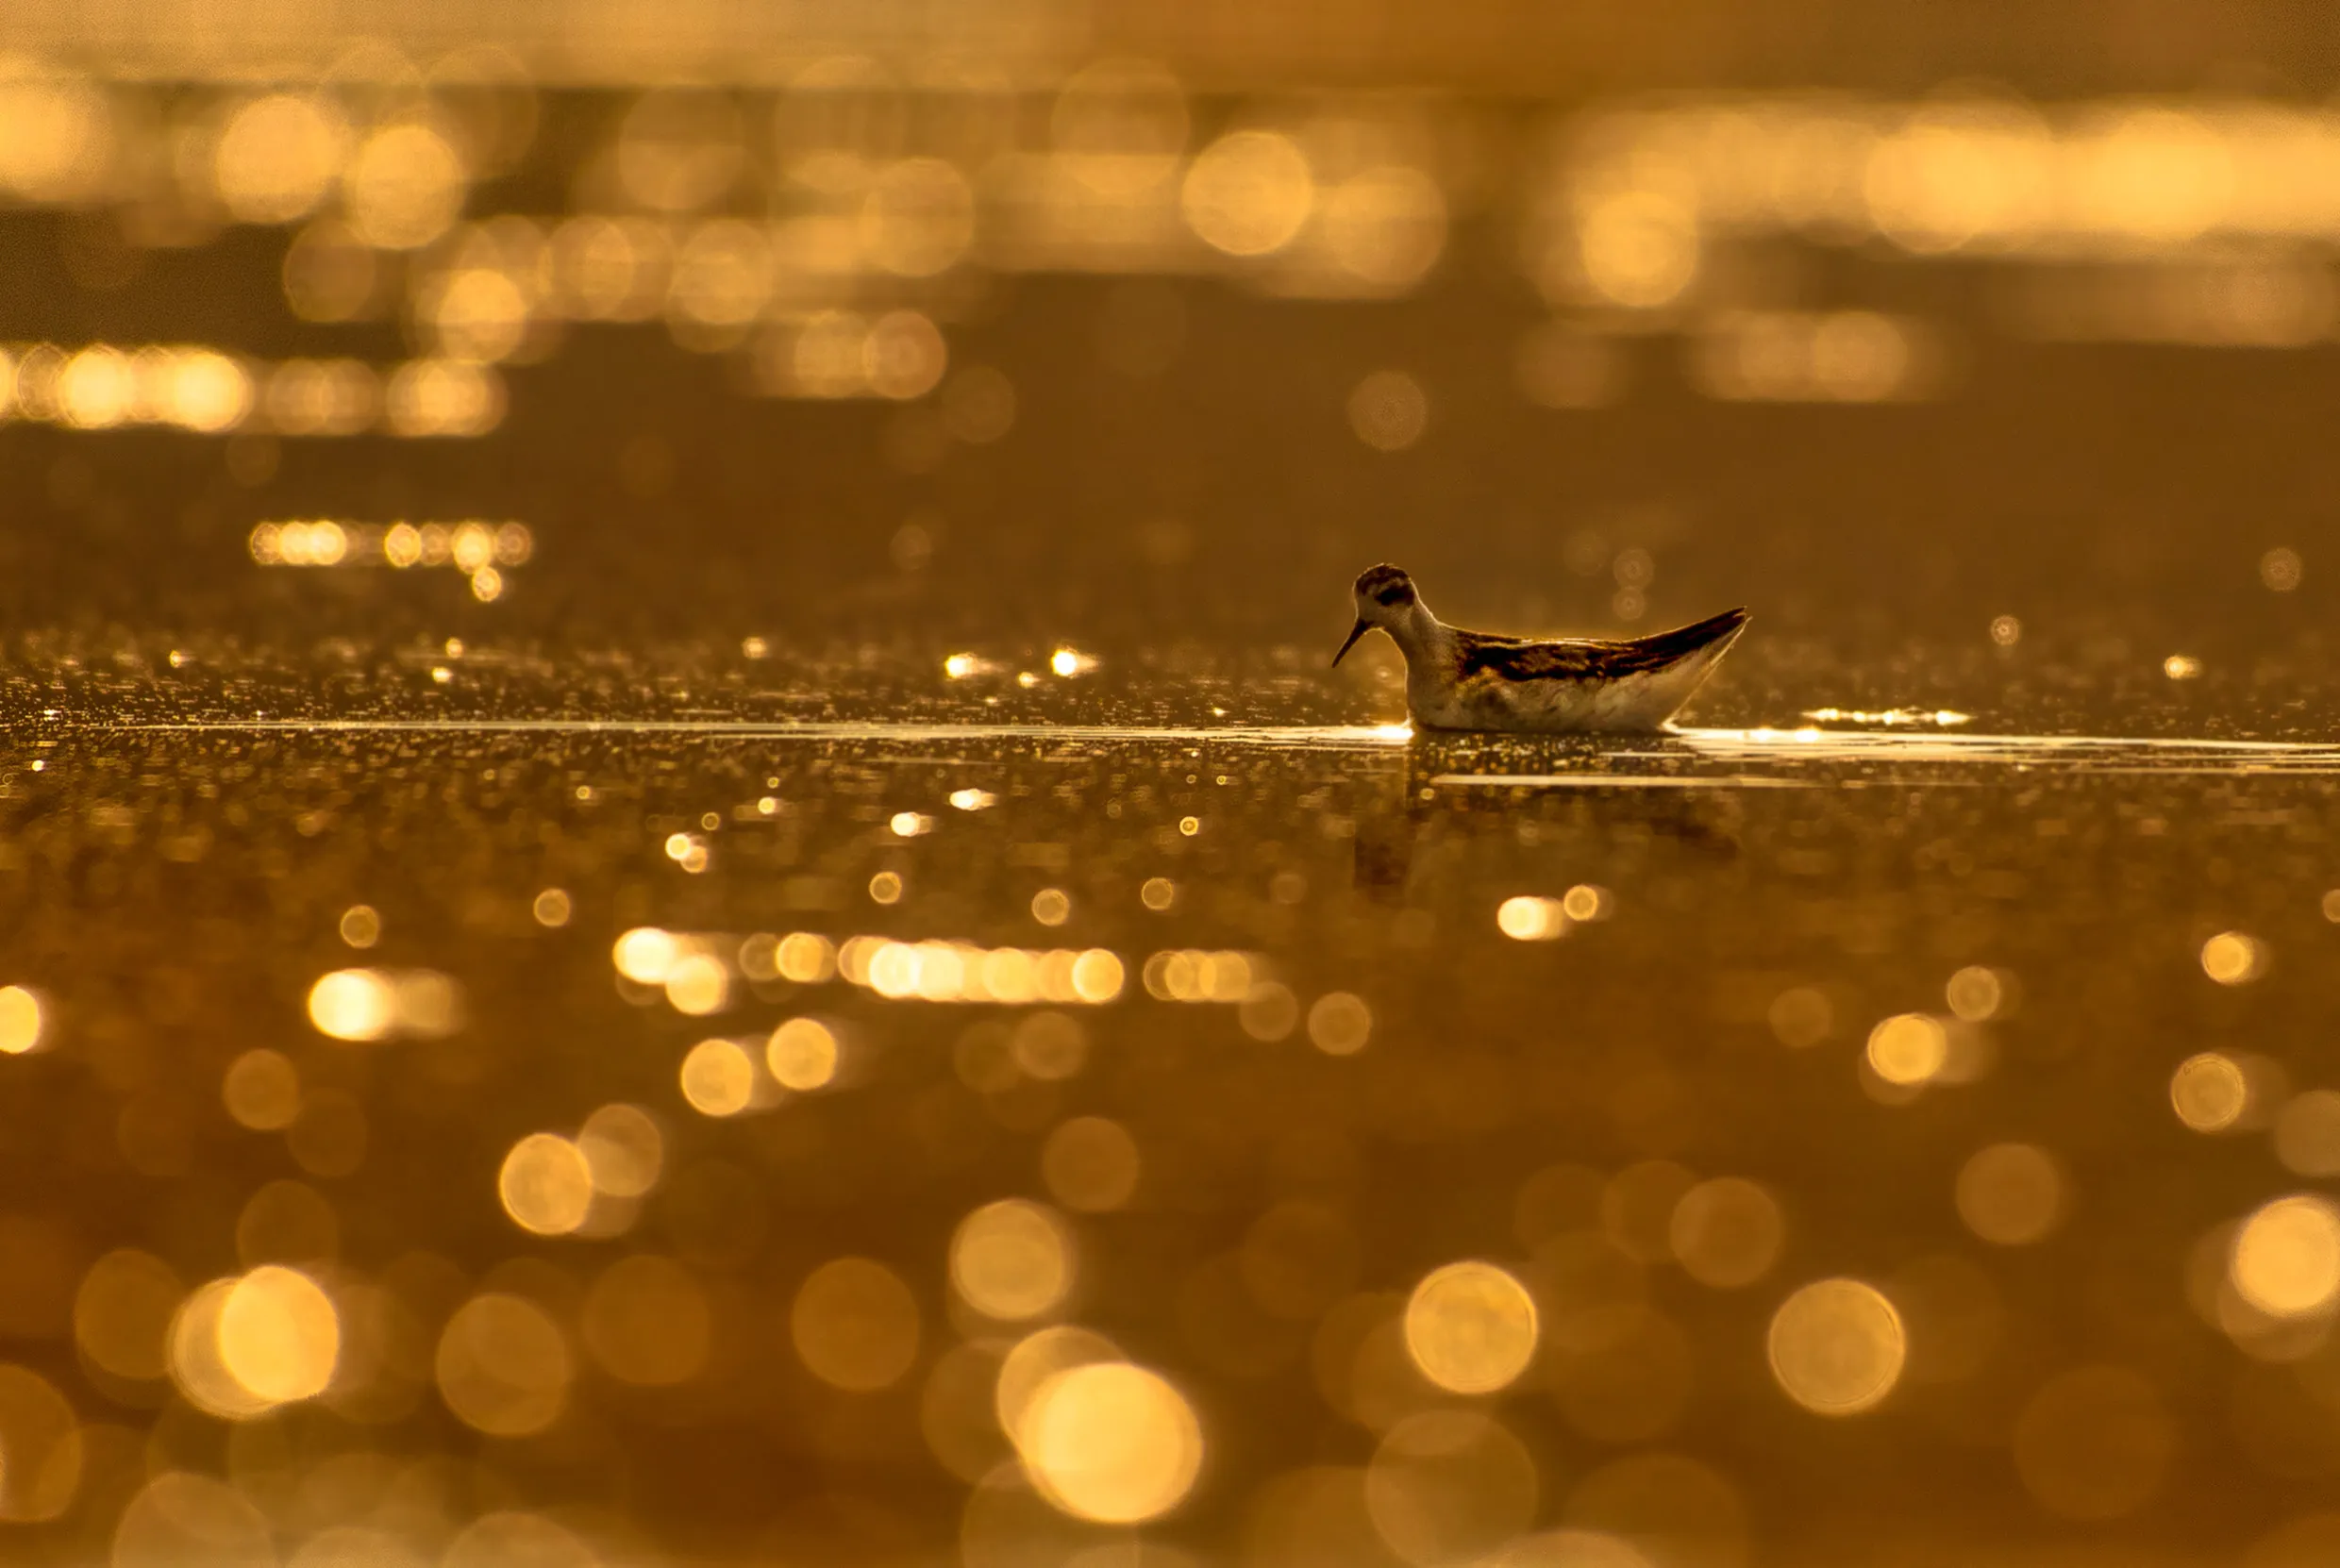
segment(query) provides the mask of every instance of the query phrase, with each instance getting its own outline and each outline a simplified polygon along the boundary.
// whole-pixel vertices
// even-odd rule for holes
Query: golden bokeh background
[[[2333,642],[2319,608],[2340,500],[2327,449],[2340,344],[2340,23],[2292,0],[1972,6],[983,0],[950,6],[11,0],[0,12],[0,1562],[122,1568],[623,1568],[782,1562],[1028,1568],[1690,1568],[1992,1562],[2297,1568],[2340,1558],[2340,1094]],[[1747,602],[1756,629],[1676,735],[1603,749],[1412,735],[1388,647],[1324,671],[1358,569],[1388,557],[1462,622],[1627,636]]]

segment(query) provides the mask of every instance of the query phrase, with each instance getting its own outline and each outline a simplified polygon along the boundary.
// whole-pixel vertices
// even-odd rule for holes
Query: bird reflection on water
[[[1744,811],[1737,793],[1747,787],[1809,787],[1801,780],[1613,769],[1602,743],[1432,735],[1414,737],[1398,765],[1359,770],[1354,843],[1356,886],[1375,896],[1403,901],[1415,895],[1418,863],[1429,881],[1456,875],[1457,857],[1488,861],[1481,875],[1508,875],[1522,885],[1555,879],[1565,887],[1567,864],[1635,835],[1663,838],[1680,849],[1713,856],[1735,855]]]

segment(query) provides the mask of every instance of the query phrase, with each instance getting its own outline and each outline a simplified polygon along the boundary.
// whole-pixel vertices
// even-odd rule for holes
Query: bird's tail
[[[1663,667],[1704,654],[1716,659],[1732,642],[1750,619],[1749,610],[1739,607],[1691,625],[1650,636],[1640,642],[1655,666]]]

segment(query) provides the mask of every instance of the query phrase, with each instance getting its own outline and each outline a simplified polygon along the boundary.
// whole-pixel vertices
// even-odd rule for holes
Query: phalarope
[[[1746,609],[1736,609],[1684,627],[1627,641],[1567,640],[1539,641],[1489,635],[1445,626],[1423,603],[1406,571],[1382,563],[1365,570],[1355,582],[1356,624],[1332,662],[1336,665],[1365,632],[1378,626],[1396,642],[1407,660],[1407,704],[1412,723],[1425,728],[1535,733],[1628,733],[1659,730],[1700,686],[1749,620]]]

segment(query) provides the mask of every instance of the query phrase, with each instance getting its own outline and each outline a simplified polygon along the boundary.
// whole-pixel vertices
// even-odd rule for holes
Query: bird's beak
[[[1361,637],[1369,629],[1370,625],[1366,619],[1360,617],[1351,631],[1331,662],[1333,667],[1337,667],[1341,660]]]

